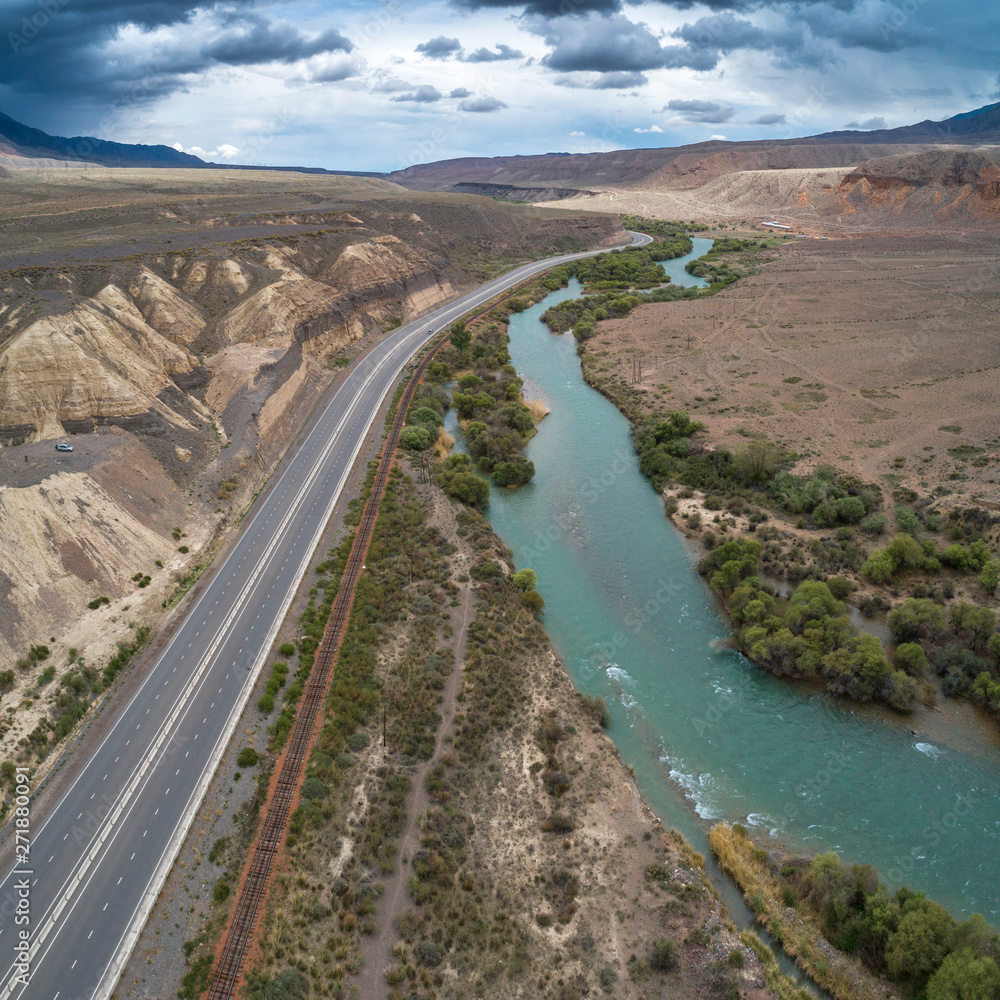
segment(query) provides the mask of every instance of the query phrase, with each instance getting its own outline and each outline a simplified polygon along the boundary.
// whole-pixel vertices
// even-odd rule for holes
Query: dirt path
[[[394,963],[393,947],[399,939],[395,921],[411,904],[408,887],[410,873],[409,860],[420,847],[419,818],[431,804],[426,785],[427,775],[441,757],[447,735],[452,732],[462,681],[468,627],[475,615],[475,605],[471,582],[459,583],[458,606],[451,608],[452,639],[454,654],[453,668],[443,688],[441,706],[441,716],[432,757],[414,771],[407,806],[408,819],[399,841],[399,863],[393,873],[381,882],[383,889],[377,918],[379,929],[376,934],[361,939],[362,969],[355,982],[357,1000],[383,1000],[388,992],[383,972]],[[453,543],[458,540],[454,533],[454,521],[450,511],[442,510],[438,498],[432,494],[424,494],[432,503],[431,519]],[[455,570],[464,570],[457,556]]]

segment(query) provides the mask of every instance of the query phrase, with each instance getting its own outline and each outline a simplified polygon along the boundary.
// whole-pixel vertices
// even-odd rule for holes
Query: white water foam
[[[770,837],[776,837],[778,834],[779,827],[774,818],[766,814],[760,813],[749,813],[746,818],[746,822],[748,826],[759,828],[767,828]]]
[[[937,759],[944,755],[945,751],[941,748],[929,743],[919,742],[913,745],[916,750],[933,759]]]
[[[637,707],[638,702],[631,694],[628,689],[634,682],[628,672],[612,662],[605,667],[606,675],[618,685],[620,702],[627,711]]]
[[[710,773],[698,774],[687,774],[677,766],[672,766],[668,776],[683,789],[699,817],[706,820],[723,818],[723,814],[714,800],[718,787],[714,778]],[[672,764],[668,756],[662,756],[660,761],[666,764]],[[677,762],[678,766],[683,763]]]

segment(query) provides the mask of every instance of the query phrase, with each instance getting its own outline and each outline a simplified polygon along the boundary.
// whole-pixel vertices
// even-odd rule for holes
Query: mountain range
[[[633,183],[664,168],[682,174],[691,158],[725,160],[725,154],[736,149],[758,169],[840,166],[872,157],[872,146],[894,147],[884,153],[897,153],[899,145],[978,145],[1000,143],[1000,102],[939,121],[928,120],[899,128],[864,131],[835,131],[801,138],[756,140],[739,142],[716,140],[683,146],[582,154],[552,153],[525,156],[469,157],[418,165],[391,173],[329,170],[323,168],[279,167],[273,169],[386,177],[406,187],[440,189],[456,184],[494,184],[549,188],[554,186],[572,189],[607,184],[612,176],[616,184]],[[84,162],[107,166],[263,169],[244,165],[215,164],[168,146],[119,143],[90,136],[61,137],[48,134],[0,113],[0,155],[18,158]],[[705,180],[695,170],[692,180]]]

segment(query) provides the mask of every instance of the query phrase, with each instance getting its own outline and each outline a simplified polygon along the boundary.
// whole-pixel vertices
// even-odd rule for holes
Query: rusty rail
[[[279,764],[277,782],[273,781],[258,839],[243,874],[239,895],[218,954],[212,985],[205,995],[208,1000],[232,1000],[242,979],[243,964],[255,938],[256,925],[263,909],[275,863],[286,838],[288,820],[296,805],[318,718],[349,619],[354,596],[374,530],[382,497],[392,468],[399,436],[410,403],[428,365],[447,340],[443,338],[424,357],[411,377],[398,402],[394,420],[384,444],[379,464],[315,660],[286,748]],[[540,276],[536,275],[511,289],[468,320],[471,324]]]

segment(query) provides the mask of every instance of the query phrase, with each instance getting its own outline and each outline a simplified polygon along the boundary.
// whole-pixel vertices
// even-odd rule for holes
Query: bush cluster
[[[857,958],[875,974],[884,975],[914,995],[926,995],[927,1000],[957,1000],[964,997],[1000,996],[1000,969],[996,963],[1000,950],[1000,937],[978,914],[959,924],[942,906],[903,887],[891,896],[871,866],[845,866],[833,852],[816,856],[808,868],[782,871],[784,884],[821,919],[824,936],[838,949]]]
[[[829,690],[860,701],[877,700],[899,710],[908,710],[923,689],[915,678],[889,664],[877,639],[861,633],[846,616],[844,605],[835,597],[826,583],[809,579],[798,586],[784,607],[760,582],[756,574],[761,545],[753,539],[726,541],[704,558],[699,568],[717,592],[728,598],[730,612],[737,627],[740,646],[751,659],[777,675],[795,677],[822,676]]]

